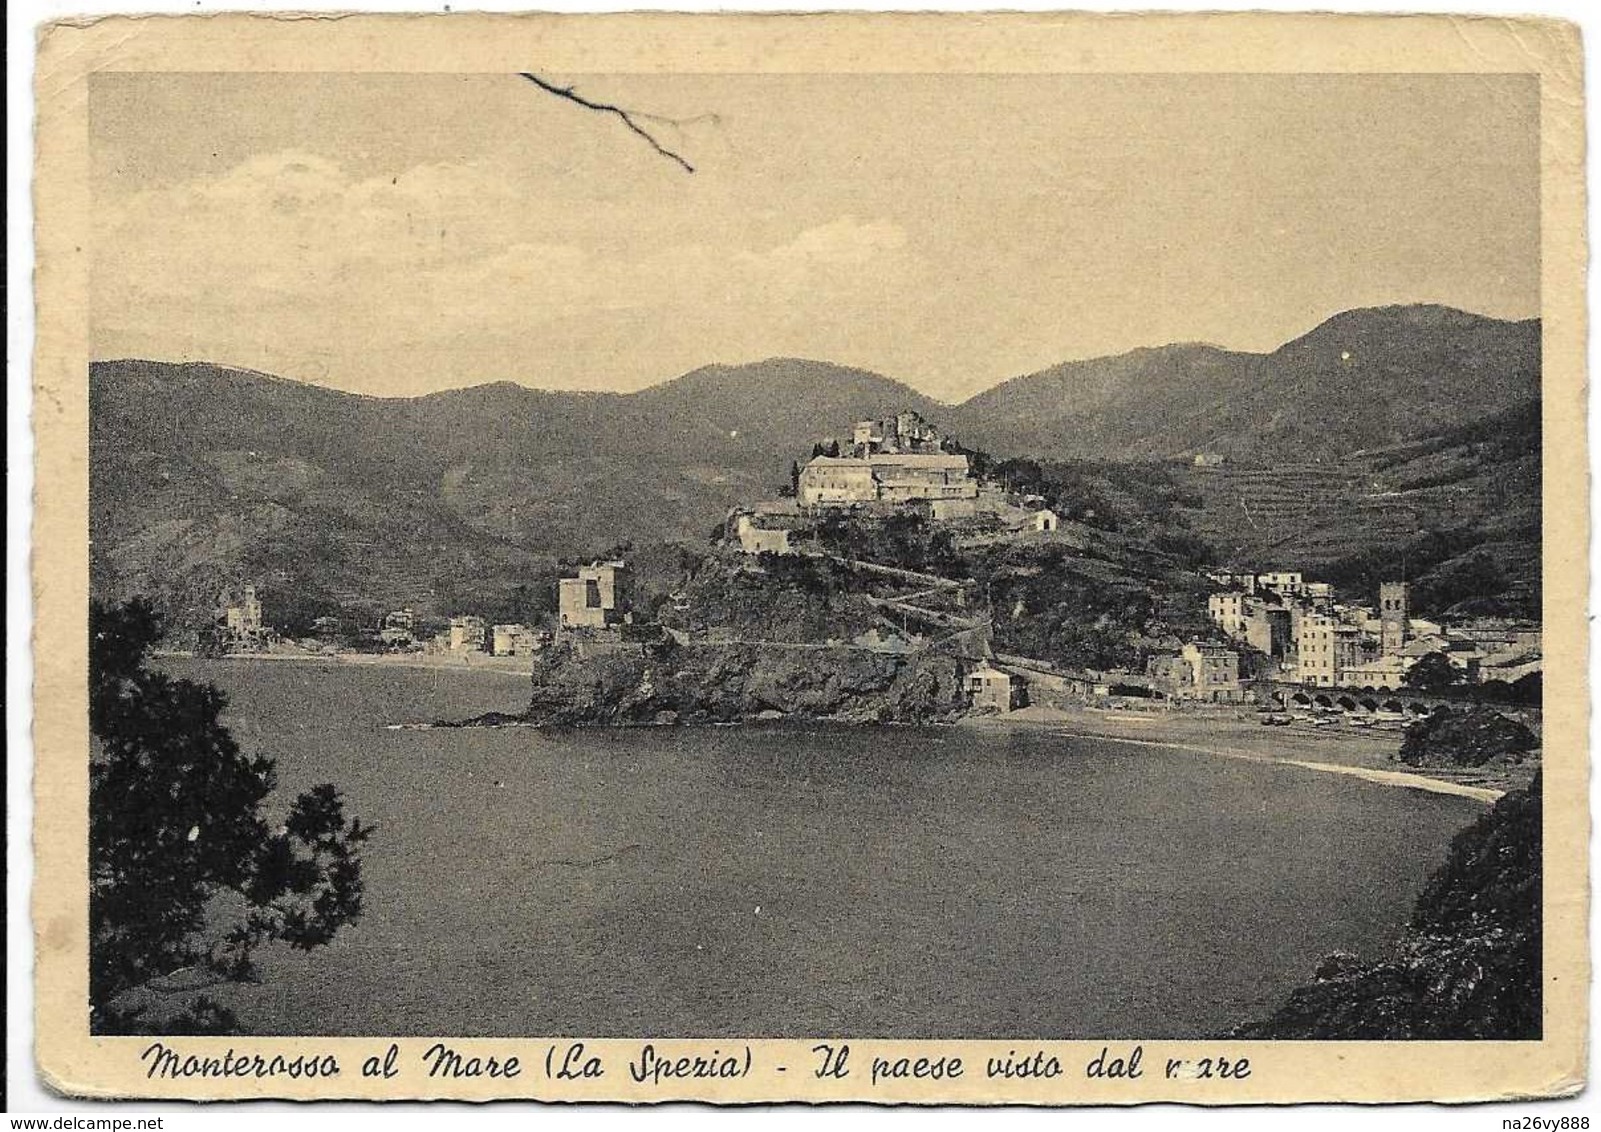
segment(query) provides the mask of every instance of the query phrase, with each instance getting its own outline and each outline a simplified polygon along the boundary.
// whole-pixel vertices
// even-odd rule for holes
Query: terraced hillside
[[[1268,467],[1187,468],[1182,475],[1203,502],[1190,523],[1213,547],[1220,561],[1305,569],[1362,592],[1372,590],[1381,575],[1412,579],[1420,599],[1440,611],[1482,608],[1538,617],[1541,530],[1540,403],[1526,403],[1459,428],[1414,438],[1402,444],[1357,453],[1338,463]]]

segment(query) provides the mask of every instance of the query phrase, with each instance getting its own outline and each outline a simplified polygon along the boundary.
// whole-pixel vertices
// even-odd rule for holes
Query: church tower
[[[1409,584],[1405,582],[1381,582],[1379,590],[1379,605],[1381,648],[1384,655],[1398,655],[1407,642],[1409,615]]]

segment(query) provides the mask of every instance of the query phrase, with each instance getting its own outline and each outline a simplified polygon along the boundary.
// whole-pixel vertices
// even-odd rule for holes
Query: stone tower
[[[1409,615],[1409,584],[1405,582],[1381,582],[1379,590],[1379,608],[1381,647],[1383,655],[1396,655],[1401,651],[1407,640]]]

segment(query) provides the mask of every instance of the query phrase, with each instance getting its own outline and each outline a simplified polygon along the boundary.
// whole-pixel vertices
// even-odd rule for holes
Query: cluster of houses
[[[445,628],[429,636],[425,620],[411,607],[386,612],[375,634],[366,631],[362,637],[388,651],[464,657],[483,655],[499,657],[529,657],[575,631],[589,638],[600,638],[632,620],[627,564],[620,561],[600,561],[578,568],[577,575],[558,582],[558,627],[556,631],[520,623],[492,624],[474,613],[451,616]],[[279,634],[263,624],[262,609],[254,585],[246,585],[243,601],[235,605],[230,594],[223,595],[217,620],[224,632],[223,643],[231,651],[262,651],[279,643]],[[296,643],[303,649],[339,651],[346,643],[345,625],[337,617],[319,617],[311,624],[312,635]]]
[[[1310,686],[1393,690],[1402,687],[1412,667],[1428,654],[1441,654],[1459,671],[1465,684],[1500,679],[1510,683],[1540,668],[1540,627],[1504,619],[1482,619],[1449,626],[1412,615],[1409,584],[1399,581],[1381,582],[1376,604],[1337,602],[1331,584],[1306,580],[1300,572],[1283,571],[1263,573],[1219,571],[1208,576],[1223,589],[1208,596],[1209,619],[1231,640],[1247,645],[1268,660],[1271,676]]]

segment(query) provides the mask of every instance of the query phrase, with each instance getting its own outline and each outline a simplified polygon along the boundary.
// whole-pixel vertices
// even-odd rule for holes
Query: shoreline
[[[488,674],[528,679],[532,677],[532,667],[527,658],[481,656],[475,660],[460,658],[430,657],[426,654],[390,654],[334,653],[323,654],[305,653],[232,653],[214,657],[198,657],[192,652],[158,651],[151,654],[156,659],[178,659],[208,662],[232,661],[288,663],[317,663],[374,667],[392,667],[474,674]]]
[[[1400,737],[1389,743],[1370,734],[1288,732],[1239,719],[1177,714],[1139,715],[1090,709],[1073,711],[1051,708],[1025,708],[1005,716],[967,718],[959,726],[1043,731],[1068,737],[1090,738],[1260,763],[1276,763],[1316,772],[1342,774],[1377,784],[1468,798],[1489,805],[1532,778],[1539,764],[1537,759],[1515,767],[1464,768],[1454,775],[1449,768],[1410,768],[1393,759]]]
[[[1539,761],[1517,767],[1465,768],[1454,778],[1446,768],[1397,769],[1393,756],[1400,737],[1343,731],[1308,732],[1274,728],[1266,733],[1259,723],[1241,717],[1182,713],[1137,713],[1088,708],[1076,710],[1030,706],[1003,716],[968,716],[952,722],[926,726],[1042,731],[1066,737],[1087,738],[1260,763],[1276,763],[1316,772],[1342,774],[1380,785],[1461,797],[1488,804],[1531,779]],[[532,674],[525,657],[431,657],[424,654],[372,654],[244,653],[202,658],[186,652],[157,652],[156,657],[186,660],[329,664],[371,668],[395,667],[415,670],[529,679]],[[454,729],[480,727],[541,728],[532,722],[477,724],[469,721],[386,724],[391,729]],[[714,726],[745,726],[786,721],[742,720]],[[858,728],[864,725],[824,720],[833,726]],[[684,726],[640,723],[638,727]]]

